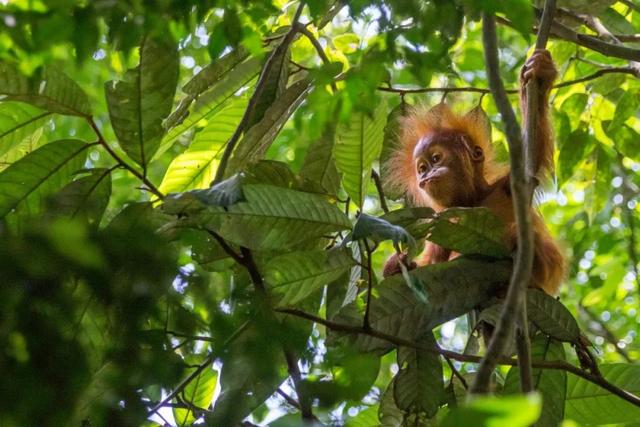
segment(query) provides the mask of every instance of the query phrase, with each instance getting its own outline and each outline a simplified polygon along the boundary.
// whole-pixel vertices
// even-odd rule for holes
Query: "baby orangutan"
[[[450,207],[487,207],[506,224],[505,241],[509,248],[516,249],[517,239],[508,168],[495,164],[489,130],[483,117],[474,110],[463,116],[456,115],[443,103],[426,112],[415,110],[403,119],[401,126],[400,145],[388,163],[392,184],[402,188],[418,205],[431,207],[437,212]],[[520,78],[520,99],[524,118],[526,113],[525,85],[531,79],[538,79],[540,83],[539,111],[535,115],[537,122],[535,173],[538,178],[544,178],[553,172],[553,143],[548,110],[548,96],[557,72],[549,52],[545,50],[536,50],[523,67]],[[556,295],[564,275],[564,261],[561,252],[549,233],[541,217],[532,211],[535,245],[532,286],[539,288],[551,295]],[[410,264],[420,266],[447,261],[457,254],[427,241],[423,252]],[[384,269],[384,277],[400,272],[398,255],[394,255],[387,262]]]

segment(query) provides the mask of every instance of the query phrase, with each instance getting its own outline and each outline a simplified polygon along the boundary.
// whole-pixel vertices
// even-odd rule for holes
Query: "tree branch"
[[[301,25],[299,28],[299,32],[305,36],[311,43],[314,47],[322,61],[326,65],[330,64],[331,62],[324,50],[322,46],[313,34],[309,31],[307,27]],[[335,82],[331,82],[331,87],[334,93],[338,92],[337,91],[337,87]]]
[[[384,192],[379,175],[375,169],[371,169],[371,176],[373,180],[379,196],[380,206],[384,213],[388,213],[389,211]]]
[[[98,138],[98,142],[120,166],[129,171],[146,185],[147,189],[161,200],[163,200],[164,196],[147,177],[142,174],[122,159],[107,143],[97,125],[92,115],[85,118]]]
[[[487,94],[491,93],[491,89],[471,87],[428,87],[406,88],[381,86],[377,88],[378,91],[401,94],[399,95],[438,92],[461,92]],[[554,89],[558,89],[569,86],[582,83],[599,78],[605,75],[614,73],[627,74],[640,78],[640,73],[634,67],[606,67],[598,70],[586,76],[571,80],[560,82],[551,87]],[[504,89],[508,95],[514,95],[519,93],[519,89]]]
[[[351,334],[359,334],[381,339],[397,346],[404,346],[425,351],[462,362],[473,363],[480,363],[482,358],[478,356],[463,354],[444,349],[438,346],[429,347],[373,329],[365,330],[361,327],[330,321],[298,309],[290,308],[274,308],[278,312],[288,314],[320,324],[333,331]],[[640,407],[640,397],[639,397],[616,386],[602,377],[583,370],[565,361],[533,361],[532,366],[536,368],[567,371],[590,382],[599,386],[636,406]],[[518,366],[518,360],[506,357],[499,357],[496,362],[501,365],[512,366]]]
[[[501,315],[471,387],[470,393],[488,393],[491,376],[499,358],[503,354],[524,300],[523,294],[530,280],[533,260],[532,228],[529,210],[528,184],[526,176],[521,130],[506,94],[499,73],[499,65],[495,19],[495,15],[484,13],[482,31],[488,80],[497,107],[505,125],[505,133],[508,141],[511,167],[510,174],[510,182],[517,228],[518,244],[514,267],[505,303]]]

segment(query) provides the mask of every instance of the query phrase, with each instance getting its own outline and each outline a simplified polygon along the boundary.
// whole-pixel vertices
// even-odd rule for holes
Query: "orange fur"
[[[452,206],[454,197],[445,197],[442,205],[419,186],[421,178],[416,170],[416,158],[413,152],[421,138],[428,136],[435,139],[434,146],[428,150],[438,150],[447,154],[448,163],[444,164],[441,170],[447,169],[448,176],[441,175],[425,187],[449,196],[452,192],[463,195],[462,199],[474,206],[487,207],[506,224],[505,243],[514,251],[517,243],[515,221],[509,183],[509,168],[495,163],[488,124],[476,109],[462,116],[455,114],[446,104],[442,103],[428,110],[423,107],[414,108],[402,119],[398,145],[386,166],[391,185],[406,193],[415,205],[428,206],[438,211]],[[553,172],[553,140],[548,114],[548,92],[557,72],[547,51],[536,51],[525,67],[521,82],[523,89],[527,79],[534,78],[542,79],[542,87],[537,116],[537,130],[535,172],[539,179]],[[539,214],[532,209],[535,249],[532,284],[551,295],[556,295],[565,274],[565,265],[562,252],[551,236]],[[443,131],[451,131],[469,138],[473,144],[482,148],[484,160],[478,159],[475,168],[470,162],[469,155],[458,150],[459,144],[441,135]],[[424,251],[414,260],[417,265],[424,265],[446,261],[458,255],[427,241]],[[385,277],[396,272],[398,259],[390,259],[385,267]],[[445,186],[445,180],[454,180],[458,186]],[[526,106],[522,89],[522,106]],[[434,170],[441,164],[432,164]],[[473,193],[476,197],[465,197]],[[419,159],[419,165],[425,162]]]

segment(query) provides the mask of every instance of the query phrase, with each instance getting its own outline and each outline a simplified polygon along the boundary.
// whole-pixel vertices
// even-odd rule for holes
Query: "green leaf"
[[[380,218],[391,223],[402,227],[408,231],[414,238],[420,238],[425,236],[429,227],[429,222],[434,218],[435,214],[433,209],[425,207],[413,207],[411,208],[404,208],[392,211],[381,216]]]
[[[39,109],[23,103],[6,103],[0,103],[0,157],[7,153],[26,139],[31,137],[34,133],[38,131],[49,118],[51,113]]]
[[[179,59],[176,45],[172,42],[147,37],[143,40],[140,50],[140,61],[136,69],[128,70],[123,81],[110,81],[105,84],[105,93],[112,125],[120,145],[126,154],[145,169],[159,147],[164,131],[162,123],[171,110],[179,73]]]
[[[89,175],[80,178],[68,184],[51,199],[48,204],[48,210],[55,215],[67,216],[73,218],[81,218],[88,223],[92,225],[98,226],[110,200],[111,192],[111,171],[108,169],[91,169]]]
[[[23,75],[12,65],[6,62],[0,62],[0,95],[4,101],[19,101],[27,103],[54,113],[78,116],[91,116],[91,108],[87,96],[77,84],[63,73],[51,67],[39,68],[29,79]]]
[[[415,246],[415,241],[412,236],[400,226],[394,225],[380,218],[361,213],[358,217],[352,233],[352,238],[356,240],[361,239],[370,238],[377,242],[388,240],[392,240],[395,244],[402,243],[411,246]]]
[[[580,332],[577,322],[565,306],[553,297],[538,289],[527,289],[527,312],[530,319],[546,334],[561,341],[574,342],[579,338]]]
[[[531,32],[534,22],[534,14],[532,5],[529,0],[499,0],[497,3],[500,12],[503,12],[507,18],[511,21],[514,27],[526,40],[530,39]]]
[[[378,411],[378,415],[381,427],[397,427],[402,425],[404,418],[404,411],[398,408],[395,402],[395,394],[394,389],[395,385],[395,381],[391,381],[381,397]]]
[[[207,188],[213,179],[221,155],[228,140],[235,130],[246,107],[246,98],[237,98],[208,118],[208,123],[196,136],[189,148],[183,153],[173,159],[160,185],[159,190],[164,193],[182,192],[190,189]]]
[[[562,102],[560,110],[567,115],[565,116],[570,119],[571,124],[571,128],[575,129],[580,122],[581,117],[586,108],[589,97],[584,93],[574,93]]]
[[[335,127],[330,125],[326,127],[320,138],[311,143],[306,153],[300,173],[302,178],[319,183],[330,195],[337,195],[340,185],[340,178],[333,155],[333,149],[335,141]]]
[[[234,98],[237,91],[251,82],[260,71],[260,59],[252,57],[236,67],[210,89],[197,98],[191,95],[181,101],[178,106],[165,121],[164,126],[168,130],[160,145],[154,158],[158,157],[172,146],[179,137],[201,126],[202,120],[207,120],[229,101]]]
[[[640,133],[639,133],[629,126],[625,124],[616,128],[611,128],[608,121],[603,121],[602,126],[606,133],[615,143],[615,147],[623,154],[628,157],[636,160],[639,158],[640,148]]]
[[[500,258],[510,256],[509,251],[505,244],[505,227],[503,221],[487,208],[450,208],[437,214],[429,227],[426,239],[448,249],[464,254],[476,254]]]
[[[188,82],[181,89],[189,95],[198,96],[213,85],[218,82],[249,56],[249,52],[241,46],[222,57],[217,59],[202,69]]]
[[[424,412],[428,418],[433,417],[438,410],[440,404],[444,397],[444,386],[442,366],[439,355],[435,353],[408,347],[399,347],[397,354],[397,363],[400,368],[394,380],[394,393],[396,405],[401,409],[411,412]],[[418,340],[418,344],[434,348],[437,344],[432,332],[430,331],[421,336]]]
[[[412,289],[407,286],[402,275],[392,276],[380,282],[376,288],[377,293],[372,294],[370,313],[370,325],[374,329],[402,339],[413,340],[422,332],[459,316],[491,298],[499,287],[503,286],[508,282],[511,272],[511,263],[507,261],[495,261],[463,256],[448,262],[435,264],[418,268],[409,272],[410,277],[423,288],[428,302],[424,303],[417,299]],[[363,351],[388,351],[393,345],[380,339],[362,335],[345,337]],[[357,325],[362,323],[362,314],[357,301],[341,309],[334,321]]]
[[[316,251],[298,252],[281,255],[269,261],[264,270],[265,279],[271,290],[280,298],[278,304],[283,306],[296,304],[339,277],[354,265],[353,259],[346,252],[337,250],[330,251],[314,250]]]
[[[262,90],[255,101],[255,106],[249,118],[248,125],[248,129],[262,121],[268,111],[283,95],[287,86],[289,75],[289,62],[291,58],[291,54],[289,46],[286,42],[291,43],[292,39],[285,38],[269,55],[267,62],[263,68],[269,63],[271,66],[269,73],[261,77]]]
[[[567,372],[561,370],[539,369],[533,368],[532,373],[532,379],[534,387],[542,395],[542,408],[540,418],[536,423],[536,427],[556,427],[564,420],[565,400],[567,389]],[[543,334],[539,334],[532,340],[531,355],[533,361],[565,361],[565,351],[562,343],[552,339]],[[503,389],[503,394],[521,394],[519,371],[518,367],[512,367],[508,372]]]
[[[243,191],[246,202],[237,203],[225,208],[212,206],[200,213],[201,217],[197,220],[201,223],[206,223],[218,229],[219,233],[228,240],[251,249],[283,249],[335,231],[351,228],[350,221],[335,204],[330,203],[325,197],[315,194],[261,184],[243,186]],[[178,213],[174,208],[170,213]]]
[[[565,417],[573,420],[580,424],[588,425],[636,423],[640,416],[640,408],[614,395],[599,386],[572,374],[568,374],[567,395],[565,413]],[[640,394],[640,366],[620,363],[618,364],[601,364],[599,368],[604,378],[617,387],[636,395]]]
[[[359,411],[355,416],[348,419],[345,424],[345,427],[369,427],[373,426],[378,425],[378,414],[379,408],[377,404],[368,407]]]
[[[260,121],[247,130],[243,138],[235,149],[228,168],[226,172],[228,174],[238,171],[245,167],[248,163],[256,160],[262,158],[273,141],[291,115],[295,110],[304,100],[311,86],[311,80],[305,79],[295,83],[285,90],[271,106],[267,110]]]
[[[337,139],[334,149],[334,155],[337,167],[343,176],[343,185],[346,191],[357,206],[361,208],[364,201],[365,189],[373,162],[378,158],[382,147],[383,129],[385,124],[386,106],[385,102],[380,102],[372,117],[363,112],[356,112],[352,114],[350,122],[339,126],[337,133]]]
[[[578,165],[583,161],[585,157],[594,147],[594,138],[583,130],[579,129],[571,133],[560,147],[560,152],[558,160],[559,165],[558,172],[558,185],[559,187],[572,177]]]
[[[607,131],[614,131],[625,123],[637,110],[640,105],[640,92],[631,90],[625,91],[621,98],[617,102],[613,118],[608,127]]]
[[[0,173],[0,219],[15,210],[25,211],[31,214],[39,212],[46,197],[61,188],[70,180],[71,176],[81,168],[85,160],[86,152],[89,145],[79,140],[62,140],[50,143],[29,154]]]
[[[528,427],[534,424],[540,415],[541,409],[541,400],[539,394],[531,394],[527,396],[491,397],[483,397],[475,399],[466,405],[455,408],[450,412],[440,425],[444,427],[472,426],[477,427],[495,427],[499,426],[520,427]]]
[[[218,372],[213,369],[205,369],[188,384],[180,394],[182,400],[187,402],[197,408],[208,409],[212,402],[218,378]],[[193,424],[197,418],[191,409],[173,408],[173,415],[178,426],[189,426]]]

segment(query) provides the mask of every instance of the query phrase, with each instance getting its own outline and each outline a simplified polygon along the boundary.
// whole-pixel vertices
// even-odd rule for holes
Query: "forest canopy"
[[[0,426],[17,426],[427,426],[632,425],[640,419],[638,201],[640,190],[640,2],[636,0],[352,0],[171,1],[0,0],[0,373]],[[454,206],[441,211],[417,204],[392,183],[388,166],[409,110],[446,104],[461,115],[471,110],[485,124],[496,159],[505,164],[515,157],[513,125],[504,108],[518,110],[520,70],[543,38],[559,72],[548,99],[555,144],[555,173],[533,193],[533,203],[567,258],[566,273],[558,297],[515,283],[511,301],[505,291],[521,269],[522,244],[513,252],[504,243],[505,224],[487,208]],[[412,269],[403,261],[400,274],[383,278],[384,261],[401,252],[416,257],[426,240],[461,255],[448,261]],[[486,331],[495,327],[506,334],[492,337],[505,347],[492,357]],[[529,186],[535,179],[524,168],[521,176]],[[508,313],[521,317],[507,325]]]

